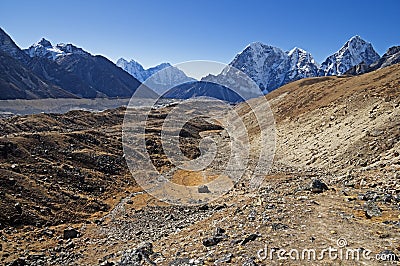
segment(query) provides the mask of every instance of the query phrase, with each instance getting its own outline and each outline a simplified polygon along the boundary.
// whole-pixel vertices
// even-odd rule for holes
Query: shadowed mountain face
[[[24,99],[47,98],[74,98],[81,97],[85,98],[106,97],[122,97],[129,98],[141,84],[138,80],[133,77],[107,59],[101,56],[94,56],[70,44],[60,44],[53,48],[50,42],[43,39],[38,43],[32,46],[27,51],[23,52],[1,28],[0,31],[0,50],[4,59],[1,63],[4,68],[9,60],[13,70],[2,71],[0,83],[4,85],[1,88],[3,93],[1,99]],[[148,91],[149,97],[153,97],[154,93]]]
[[[56,63],[62,68],[78,77],[82,83],[86,85],[90,89],[95,90],[97,94],[93,97],[131,97],[134,91],[142,84],[136,79],[104,57],[103,56],[99,56],[72,54],[57,58]]]
[[[186,99],[196,97],[208,97],[232,103],[236,103],[244,101],[242,97],[232,90],[228,88],[218,84],[212,82],[202,81],[196,81],[198,82],[193,82],[182,84],[171,89],[164,94],[163,93],[163,97],[168,98],[182,99]]]
[[[6,54],[0,51],[0,100],[13,99],[29,99],[52,98],[76,98],[76,96],[70,92],[66,91],[42,78],[36,74],[26,66],[24,66],[21,62]]]
[[[15,43],[5,31],[1,28],[0,29],[0,51],[1,51],[16,59],[25,64],[29,63],[29,56],[24,53]]]
[[[370,72],[379,69],[395,64],[400,63],[400,46],[394,46],[390,48],[389,48],[387,52],[380,58],[376,61],[370,64],[363,62],[349,69],[346,73],[346,74],[351,75],[358,75]]]
[[[75,98],[78,97],[51,82],[42,71],[43,75],[30,66],[32,62],[28,55],[24,53],[4,31],[0,27],[0,90],[1,92],[0,99],[28,99],[51,98]],[[68,74],[64,76],[68,79]],[[47,68],[52,69],[52,66]]]
[[[56,63],[46,58],[34,57],[29,61],[28,67],[36,74],[44,80],[46,80],[58,86],[63,88],[69,92],[79,97],[88,98],[95,98],[98,94],[97,90],[93,87],[87,84],[79,77],[75,74],[69,71],[66,71],[63,67]]]

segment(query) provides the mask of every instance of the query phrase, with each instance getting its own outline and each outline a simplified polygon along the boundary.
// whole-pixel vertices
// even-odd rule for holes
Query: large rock
[[[311,191],[314,193],[320,193],[324,192],[324,191],[329,189],[327,185],[325,183],[318,179],[314,179],[311,184]]]
[[[382,212],[380,208],[372,201],[369,201],[365,203],[363,208],[365,212],[366,217],[370,219],[370,218],[374,217],[378,217],[382,215]]]
[[[133,265],[141,265],[145,262],[150,265],[157,265],[150,258],[151,255],[154,254],[153,247],[152,243],[148,242],[144,242],[140,245],[135,248],[137,249],[124,251],[122,258],[118,265],[122,266]]]
[[[65,229],[63,233],[63,238],[66,239],[70,239],[79,237],[79,233],[76,229],[70,228],[66,229]]]

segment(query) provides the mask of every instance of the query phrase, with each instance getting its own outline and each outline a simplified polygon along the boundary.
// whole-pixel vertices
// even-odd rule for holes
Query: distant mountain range
[[[151,88],[158,93],[162,93],[166,90],[163,89],[179,84],[197,81],[194,79],[189,77],[181,70],[173,66],[169,63],[163,63],[151,68],[145,69],[144,70],[143,66],[134,60],[128,61],[122,58],[117,61],[116,65],[120,67],[127,72],[137,79],[142,83],[147,81],[146,85],[147,85]],[[151,82],[151,84],[147,84],[147,83]],[[148,79],[151,77],[150,81]]]
[[[310,53],[299,48],[295,48],[290,51],[285,52],[279,48],[263,44],[258,42],[250,44],[240,53],[239,53],[229,65],[242,71],[253,79],[264,93],[267,93],[286,84],[303,78],[323,76],[342,75],[351,68],[363,62],[370,64],[380,59],[380,56],[376,53],[371,44],[365,41],[358,36],[354,36],[338,51],[329,57],[320,65],[315,61]],[[216,76],[207,76],[203,80],[218,82],[218,80],[224,80],[237,74],[231,67],[230,71],[222,71],[222,73]]]
[[[95,56],[71,44],[59,44],[54,46],[48,41],[44,39],[24,50],[20,49],[4,30],[0,29],[0,50],[1,56],[0,67],[1,71],[0,76],[0,99],[26,99],[49,98],[78,98],[115,97],[130,97],[141,84],[139,81],[117,66],[105,57],[97,55]],[[157,95],[149,89],[144,95],[150,97]]]
[[[50,41],[43,39],[24,50],[20,49],[9,36],[0,27],[0,99],[72,98],[121,97],[130,97],[143,82],[155,91],[146,90],[142,97],[155,97],[159,94],[164,92],[163,88],[179,84],[163,95],[167,97],[176,98],[188,98],[198,96],[222,97],[222,100],[237,101],[237,94],[233,92],[221,92],[216,90],[231,88],[240,90],[251,98],[258,95],[250,93],[256,90],[249,82],[240,84],[237,79],[237,69],[247,75],[265,94],[283,85],[303,78],[336,75],[358,75],[400,62],[400,46],[391,47],[381,58],[370,44],[358,36],[354,36],[336,52],[319,65],[310,53],[300,48],[295,48],[286,52],[279,48],[256,42],[248,45],[243,51],[236,55],[232,62],[218,75],[209,75],[198,81],[186,76],[184,72],[168,63],[164,63],[151,68],[147,69],[134,60],[128,61],[122,58],[115,64],[103,56],[91,54],[72,44],[62,44],[53,45]],[[212,86],[211,83],[223,84]]]

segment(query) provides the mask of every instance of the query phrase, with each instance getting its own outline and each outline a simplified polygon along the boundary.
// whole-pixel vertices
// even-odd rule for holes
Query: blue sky
[[[200,0],[172,1],[158,1],[154,0],[134,1],[75,0],[61,1],[48,0],[32,1],[0,0],[0,27],[10,34],[19,46],[25,48],[44,37],[55,43],[70,42],[94,54],[102,54],[115,62],[119,58],[134,59],[147,67],[163,62],[177,63],[192,60],[211,60],[227,63],[249,43],[259,41],[288,50],[296,46],[311,52],[316,60],[321,63],[328,55],[336,51],[351,37],[357,34],[373,44],[378,53],[383,54],[391,45],[399,45],[400,41],[399,16],[400,0],[362,1],[355,0],[339,1],[268,1]]]

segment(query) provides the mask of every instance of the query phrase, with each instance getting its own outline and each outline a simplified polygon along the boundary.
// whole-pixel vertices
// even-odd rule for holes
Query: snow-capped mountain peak
[[[367,64],[371,64],[380,58],[380,57],[372,47],[371,43],[364,41],[360,36],[356,35],[346,42],[342,48],[332,55],[327,58],[321,65],[320,75],[342,75],[352,67],[359,64],[363,62]]]
[[[284,79],[284,75],[282,75],[289,59],[287,54],[279,48],[264,44],[260,42],[255,42],[248,45],[242,52],[238,54],[230,64],[232,66],[244,72],[259,85],[262,90],[274,89],[278,87]]]
[[[196,80],[189,77],[181,70],[173,66],[169,63],[162,63],[154,67],[144,69],[142,65],[134,60],[130,60],[129,62],[123,58],[121,58],[117,61],[116,65],[123,69],[141,82],[146,82],[151,76],[151,84],[147,84],[154,90],[159,93],[163,92],[164,88],[167,88],[171,85],[176,85],[182,83],[190,82]]]
[[[288,56],[290,56],[296,53],[298,54],[301,53],[306,53],[306,51],[300,48],[296,47],[293,48],[293,49],[287,52]]]
[[[289,57],[289,66],[284,82],[284,84],[300,79],[310,77],[317,76],[318,74],[319,65],[316,62],[310,53],[300,48],[296,47],[287,53]]]
[[[287,83],[298,79],[317,75],[318,71],[318,65],[313,58],[311,54],[300,48],[294,48],[290,51],[286,52],[279,48],[264,44],[260,42],[255,42],[248,45],[242,52],[238,54],[230,64],[232,66],[242,71],[258,84],[259,88],[266,93],[279,87]],[[226,70],[225,70],[218,76],[229,75]],[[213,77],[214,81],[217,77]]]
[[[137,62],[134,60],[130,60],[129,62],[123,58],[119,58],[116,64],[116,65],[124,70],[130,74],[141,82],[142,82],[149,77],[142,65]]]
[[[31,57],[45,57],[51,60],[55,60],[60,57],[72,54],[86,55],[90,55],[89,54],[81,48],[79,48],[71,44],[66,44],[62,43],[58,44],[55,46],[51,44],[51,42],[44,38],[43,37],[40,41],[32,45],[27,49],[24,50],[26,54],[27,54]]]
[[[279,48],[264,44],[260,42],[254,42],[247,45],[243,51],[238,54],[229,65],[235,67],[249,76],[252,80],[256,82],[261,90],[266,93],[290,82],[300,79],[310,77],[334,75],[339,75],[343,74],[352,67],[362,62],[369,64],[373,63],[380,58],[373,48],[371,44],[362,39],[360,36],[356,35],[350,39],[334,54],[328,57],[320,66],[314,59],[310,53],[298,47],[296,47],[289,51],[285,52]],[[212,81],[225,80],[231,75],[235,75],[234,71],[230,71],[230,68],[225,68],[219,75],[206,78]]]
[[[89,53],[83,50],[83,49],[76,46],[72,44],[68,43],[69,44],[61,43],[56,45],[56,48],[62,51],[66,54],[75,54],[84,55],[88,55]]]
[[[43,37],[40,41],[35,44],[35,46],[41,46],[47,48],[53,47],[52,46],[51,42],[44,38]]]

